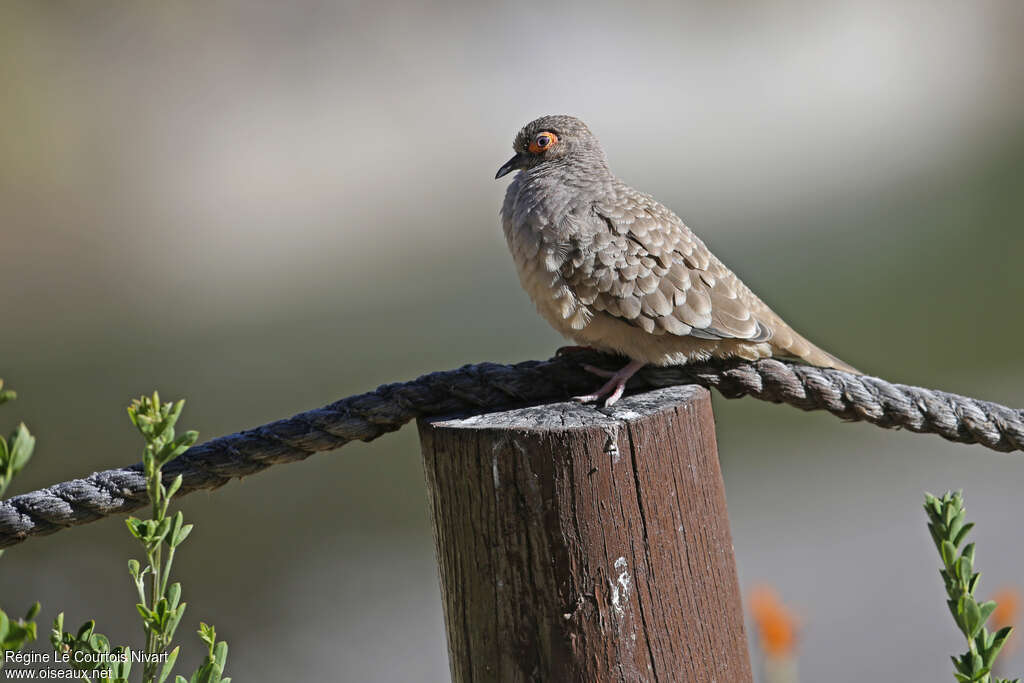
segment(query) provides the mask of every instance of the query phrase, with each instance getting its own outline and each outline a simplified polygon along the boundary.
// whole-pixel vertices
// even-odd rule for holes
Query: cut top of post
[[[425,421],[435,427],[461,429],[511,429],[528,431],[572,428],[589,429],[600,427],[621,426],[627,422],[659,413],[670,405],[687,405],[702,397],[709,397],[708,389],[695,385],[681,385],[625,397],[615,404],[609,407],[572,401],[519,408],[504,411],[461,417],[448,416],[438,419]]]

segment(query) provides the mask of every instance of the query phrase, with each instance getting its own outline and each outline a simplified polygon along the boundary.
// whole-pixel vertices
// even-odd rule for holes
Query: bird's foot
[[[602,377],[610,378],[596,393],[574,397],[573,400],[583,403],[596,402],[603,398],[607,397],[603,405],[607,407],[617,402],[622,395],[629,379],[647,363],[634,360],[618,371],[614,372],[588,365],[581,366],[587,371]]]
[[[578,345],[568,345],[557,348],[555,352],[555,357],[562,357],[577,353],[597,351],[593,347]]]

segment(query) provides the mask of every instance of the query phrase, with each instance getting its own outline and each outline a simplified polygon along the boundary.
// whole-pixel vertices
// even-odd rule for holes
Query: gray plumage
[[[570,116],[545,116],[526,125],[514,139],[515,156],[499,171],[498,178],[514,169],[520,171],[509,185],[501,213],[503,228],[522,283],[542,315],[561,333],[581,344],[622,354],[640,362],[666,366],[714,356],[737,356],[750,359],[779,355],[800,359],[812,365],[857,371],[800,336],[743,284],[676,215],[653,198],[626,185],[612,174],[600,144],[583,122]]]

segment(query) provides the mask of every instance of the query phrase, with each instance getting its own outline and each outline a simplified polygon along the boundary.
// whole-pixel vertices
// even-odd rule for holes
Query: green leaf
[[[181,594],[181,585],[178,581],[169,586],[167,593],[167,598],[169,603],[172,608],[177,608]]]
[[[179,490],[181,486],[183,481],[183,477],[179,473],[171,483],[167,490],[166,495],[168,499],[172,497]]]
[[[945,532],[946,537],[953,541],[955,547],[958,545],[954,540],[963,526],[963,520],[964,516],[962,511],[953,517]]]
[[[991,664],[1004,646],[1006,641],[1013,629],[1011,626],[1005,626],[997,631],[993,637],[992,643],[987,650],[989,656],[988,659],[989,663]]]
[[[997,606],[997,602],[989,600],[979,605],[981,623],[984,624],[988,619]]]
[[[157,683],[164,683],[172,671],[179,653],[181,647],[175,647],[170,653],[167,660],[161,670],[157,679]]]
[[[950,599],[946,601],[946,603],[954,620],[954,621],[961,630],[965,629],[962,616],[963,612],[960,601],[958,600]]]
[[[962,556],[957,560],[956,573],[961,582],[968,583],[972,575],[973,565],[972,558],[963,556]]]
[[[993,642],[994,645],[1005,641],[1013,631],[1013,626],[1004,626],[997,631],[994,635]]]
[[[960,529],[953,540],[954,545],[958,547],[966,537],[967,535],[974,526],[974,523],[967,523]]]
[[[166,464],[183,453],[194,444],[198,437],[198,433],[194,431],[190,431],[167,444],[160,450],[158,457],[160,464]]]
[[[171,528],[172,520],[171,518],[165,518],[159,522],[154,524],[154,531],[151,537],[153,543],[155,544],[163,541],[166,537]]]
[[[947,567],[953,566],[953,563],[956,556],[956,549],[950,541],[943,539],[940,548],[939,548],[942,560]]]
[[[963,622],[965,634],[969,638],[973,639],[977,634],[982,625],[980,608],[972,596],[964,596],[961,608],[964,620]]]
[[[168,603],[166,598],[162,598],[157,601],[155,608],[153,611],[156,623],[162,628],[166,623],[169,613]]]
[[[218,668],[216,664],[209,663],[202,666],[198,672],[197,683],[219,683],[221,678],[222,670]]]
[[[76,638],[79,640],[87,640],[92,634],[95,627],[95,620],[89,620],[82,625],[79,629]]]
[[[111,671],[113,675],[113,680],[119,683],[127,683],[130,676],[131,666],[130,654],[124,661],[117,661],[110,664]],[[124,656],[129,648],[122,646],[115,650],[119,656]]]
[[[952,519],[956,512],[956,508],[952,505],[948,504],[948,501],[943,501],[946,503],[943,507],[942,516],[942,523],[947,529],[950,523],[951,523]]]
[[[215,643],[215,639],[216,633],[215,628],[209,625],[204,622],[200,622],[199,629],[197,632],[202,641],[210,648],[211,652]]]
[[[225,667],[227,654],[228,654],[228,644],[223,641],[219,641],[216,646],[214,656],[215,664],[219,672],[223,671]]]
[[[96,633],[91,636],[88,640],[89,645],[95,652],[104,653],[109,652],[110,648],[109,641],[106,636]]]
[[[20,423],[18,427],[11,437],[9,469],[12,475],[18,474],[24,467],[32,456],[35,444],[35,439],[29,432],[24,423]]]
[[[51,632],[51,642],[53,645],[55,650],[59,649],[63,634],[64,614],[65,613],[61,612],[55,618]]]
[[[194,526],[193,524],[186,524],[180,528],[176,534],[172,538],[170,542],[171,547],[176,547],[186,540],[192,531]]]
[[[169,637],[173,637],[174,634],[185,612],[188,603],[183,603],[173,611],[168,620],[165,630]]]
[[[146,523],[140,519],[131,516],[124,520],[131,534],[136,538],[141,540],[144,536],[146,532]]]
[[[172,548],[176,546],[175,539],[183,523],[183,515],[181,511],[178,511],[171,519],[170,531],[167,537],[167,542]]]

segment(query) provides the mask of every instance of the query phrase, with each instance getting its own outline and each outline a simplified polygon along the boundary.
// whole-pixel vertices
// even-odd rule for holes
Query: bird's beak
[[[495,176],[495,179],[499,179],[508,174],[514,170],[519,170],[525,168],[526,156],[525,154],[518,153],[510,159],[510,160],[500,167]]]

